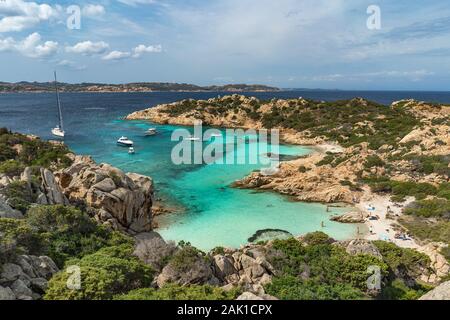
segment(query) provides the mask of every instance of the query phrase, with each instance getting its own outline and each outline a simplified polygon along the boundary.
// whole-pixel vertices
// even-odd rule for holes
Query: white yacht
[[[135,149],[132,147],[130,147],[128,151],[129,154],[135,154]]]
[[[63,128],[63,121],[61,105],[60,101],[59,92],[57,84],[56,71],[54,72],[55,82],[55,87],[56,95],[58,110],[59,120],[59,124],[54,128],[51,131],[52,134],[57,137],[64,138],[65,136],[65,132]]]
[[[123,136],[117,140],[117,144],[122,146],[131,147],[132,147],[134,143],[133,142],[133,141],[124,136]]]
[[[145,133],[146,136],[151,136],[156,135],[157,131],[156,128],[149,128]]]

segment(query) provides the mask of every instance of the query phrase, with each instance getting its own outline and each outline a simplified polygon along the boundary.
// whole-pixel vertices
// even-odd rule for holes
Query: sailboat
[[[54,136],[62,138],[66,137],[65,136],[65,132],[63,128],[63,121],[62,112],[59,94],[58,88],[57,84],[56,71],[54,72],[55,82],[55,87],[57,103],[59,116],[59,125],[51,130],[51,132]]]

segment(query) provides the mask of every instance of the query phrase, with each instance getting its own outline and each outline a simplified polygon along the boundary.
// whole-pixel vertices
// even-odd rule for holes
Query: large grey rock
[[[17,298],[21,299],[21,297],[32,297],[33,295],[33,293],[31,289],[27,286],[23,280],[19,279],[18,279],[12,284],[11,289],[14,293]]]
[[[214,259],[214,263],[215,273],[217,277],[223,281],[224,280],[228,277],[234,275],[238,273],[234,266],[232,259],[232,257],[225,256],[221,255],[216,255],[212,258]]]
[[[342,215],[336,216],[331,217],[330,220],[333,221],[344,223],[364,223],[365,219],[365,215],[361,212],[349,212]]]
[[[16,263],[8,263],[4,264],[0,274],[0,297],[15,299],[24,300],[30,300],[39,299],[46,289],[48,284],[48,280],[59,270],[51,258],[44,256],[39,257],[35,256],[22,255],[17,258]],[[10,296],[12,292],[14,296]]]
[[[57,183],[54,174],[49,170],[41,167],[41,176],[42,180],[41,191],[45,194],[47,203],[50,204],[56,204],[69,205],[69,201],[63,193],[61,188]]]
[[[380,259],[382,259],[382,256],[377,247],[371,242],[367,240],[361,239],[353,239],[355,240],[346,241],[338,243],[342,245],[345,247],[347,253],[348,253],[352,255],[362,254],[366,254],[371,255]]]
[[[220,281],[213,275],[210,264],[206,262],[204,258],[199,256],[185,268],[181,268],[173,263],[171,262],[163,268],[162,272],[158,276],[156,280],[158,287],[162,287],[168,283],[175,283],[180,285],[201,284],[219,285]]]
[[[1,174],[0,174],[0,186],[7,186],[10,182],[11,184],[11,180],[7,175]]]
[[[16,297],[13,291],[8,287],[4,287],[0,286],[0,301],[9,300],[15,300],[16,298]]]
[[[429,292],[421,297],[419,300],[450,300],[450,281],[448,281],[441,284],[434,289]]]
[[[4,197],[0,195],[0,218],[10,218],[19,219],[23,218],[23,214],[19,211],[12,208],[7,204]]]
[[[236,300],[246,300],[253,301],[264,300],[263,298],[258,296],[255,294],[251,292],[245,292],[241,294]]]
[[[32,184],[32,169],[30,167],[26,167],[20,177],[20,180],[26,182],[29,188],[31,188]]]
[[[3,266],[2,271],[1,269],[0,279],[4,279],[6,281],[13,281],[24,275],[24,273],[19,265],[11,263],[5,263]]]
[[[107,224],[114,228],[134,234],[151,231],[152,213],[151,209],[153,202],[153,182],[151,178],[141,175],[133,173],[125,173],[118,169],[107,164],[98,165],[89,158],[77,156],[70,167],[56,173],[57,178],[59,185],[71,203],[83,203],[96,210],[97,210],[96,218],[99,222]]]
[[[163,239],[158,233],[154,232],[149,232],[140,234],[135,237],[136,241],[136,245],[134,253],[140,260],[147,264],[151,266],[156,270],[161,271],[168,257],[172,256],[177,249],[175,243],[171,242],[166,243]]]

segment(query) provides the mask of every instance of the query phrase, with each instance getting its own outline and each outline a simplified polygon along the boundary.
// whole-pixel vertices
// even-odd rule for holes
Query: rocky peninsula
[[[255,129],[279,129],[283,141],[287,143],[315,146],[316,151],[306,157],[280,163],[278,174],[267,176],[260,172],[255,172],[235,183],[235,187],[275,191],[292,197],[299,201],[307,201],[329,203],[344,203],[355,206],[355,211],[333,219],[344,223],[365,222],[371,232],[366,235],[371,241],[383,238],[404,247],[414,248],[427,253],[434,262],[441,269],[440,276],[445,276],[449,270],[449,230],[450,117],[450,106],[409,100],[398,101],[386,106],[359,98],[346,101],[327,102],[298,99],[261,101],[255,98],[238,95],[232,95],[206,100],[187,100],[158,106],[129,114],[126,119],[148,120],[156,123],[191,126],[199,120],[205,125],[217,127]],[[432,230],[441,230],[436,236],[430,236]]]
[[[133,173],[126,173],[107,164],[96,164],[90,157],[73,155],[63,144],[44,141],[36,137],[17,134],[1,128],[0,133],[0,300],[23,300],[40,299],[51,300],[82,299],[152,300],[169,299],[260,300],[269,299],[419,299],[445,298],[445,265],[439,264],[428,255],[413,249],[399,247],[392,243],[376,240],[335,241],[319,231],[296,238],[265,241],[232,249],[219,247],[205,253],[184,242],[175,243],[162,239],[152,228],[152,209],[154,202],[154,186],[151,178]],[[367,287],[368,268],[375,265],[380,267],[383,287],[375,289]],[[80,276],[81,285],[68,285],[74,272]],[[318,153],[311,156],[323,160],[327,155]],[[335,145],[327,150],[341,150]],[[298,159],[282,165],[297,163]]]

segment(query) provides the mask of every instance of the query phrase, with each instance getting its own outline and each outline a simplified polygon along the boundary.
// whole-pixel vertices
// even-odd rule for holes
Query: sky
[[[450,7],[447,0],[182,0],[72,0],[50,1],[0,0],[0,81],[52,81],[53,69],[58,72],[60,81],[73,83],[86,82],[118,83],[139,82],[175,82],[205,85],[234,83],[263,84],[285,88],[308,88],[366,90],[450,90]]]

